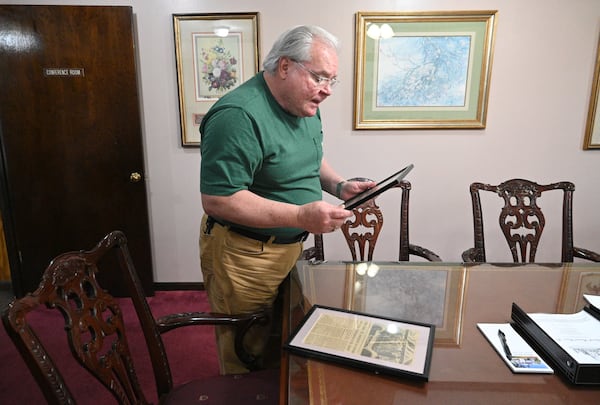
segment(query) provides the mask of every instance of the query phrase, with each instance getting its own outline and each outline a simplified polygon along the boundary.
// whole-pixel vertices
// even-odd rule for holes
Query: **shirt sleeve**
[[[242,109],[234,107],[226,107],[211,114],[203,125],[201,143],[200,190],[203,194],[225,196],[231,195],[238,191],[248,189],[252,183],[255,173],[261,165],[262,155],[254,124],[250,118]]]

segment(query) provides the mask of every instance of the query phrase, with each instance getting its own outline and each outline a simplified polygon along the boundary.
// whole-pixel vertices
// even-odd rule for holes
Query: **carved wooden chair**
[[[255,360],[243,349],[243,335],[254,323],[265,321],[265,313],[236,316],[200,312],[175,314],[157,319],[153,317],[130,256],[124,234],[117,230],[109,234],[90,251],[72,252],[63,254],[54,259],[45,271],[37,290],[9,304],[2,317],[5,328],[33,375],[49,404],[74,404],[75,400],[61,373],[31,326],[28,322],[28,313],[42,306],[60,311],[64,318],[64,328],[72,354],[79,364],[99,381],[114,397],[119,404],[144,404],[148,402],[138,381],[126,334],[122,311],[115,299],[97,283],[96,273],[107,264],[116,265],[122,274],[140,322],[153,369],[158,397],[161,404],[197,402],[203,399],[210,403],[245,404],[255,403],[276,404],[279,398],[279,370],[262,370],[239,376],[217,376],[189,382],[179,387],[173,387],[172,377],[161,334],[176,328],[193,325],[232,325],[238,328],[237,354],[251,364]]]
[[[353,261],[372,261],[377,241],[384,222],[382,211],[373,198],[371,202],[353,210],[354,215],[342,225],[341,229],[350,250]],[[441,261],[440,257],[432,251],[417,245],[409,244],[409,201],[411,186],[410,182],[403,180],[395,187],[401,189],[399,241],[399,261],[409,261],[411,255],[419,256],[430,261]],[[317,252],[323,253],[322,235],[315,235],[315,247],[307,249],[304,253],[313,254]],[[309,260],[311,255],[307,255]]]
[[[555,190],[562,190],[563,194],[562,209],[562,245],[561,262],[573,262],[574,257],[600,262],[600,255],[591,251],[573,246],[572,200],[575,187],[571,182],[559,182],[545,185],[541,185],[531,181],[522,179],[510,179],[498,185],[492,185],[475,182],[470,185],[470,191],[472,202],[474,229],[474,246],[461,254],[464,262],[486,262],[486,254],[484,234],[483,216],[480,192],[486,191],[495,193],[504,200],[504,205],[501,209],[499,216],[499,225],[510,249],[513,262],[518,263],[534,262],[541,236],[545,226],[545,217],[537,202],[544,192]]]

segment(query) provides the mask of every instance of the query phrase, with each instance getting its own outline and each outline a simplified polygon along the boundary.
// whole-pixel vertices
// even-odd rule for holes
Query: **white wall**
[[[172,20],[172,13],[246,12],[258,11],[262,56],[266,54],[276,36],[288,27],[301,24],[319,24],[339,36],[345,46],[338,65],[341,84],[323,105],[326,158],[346,177],[365,176],[377,179],[410,162],[416,165],[409,178],[413,186],[410,211],[411,242],[427,246],[448,261],[460,261],[460,253],[472,244],[472,223],[468,185],[475,180],[495,184],[510,178],[521,177],[544,183],[571,179],[576,185],[574,204],[575,244],[600,252],[600,150],[583,151],[582,146],[597,46],[600,33],[600,9],[598,0],[406,0],[282,1],[240,0],[201,1],[197,0],[55,1],[34,2],[27,0],[6,3],[26,4],[132,5],[138,30],[144,132],[147,157],[147,181],[149,196],[155,279],[160,282],[201,282],[197,245],[198,227],[202,213],[199,192],[199,150],[181,148]],[[354,44],[354,20],[356,11],[424,11],[429,10],[499,10],[486,130],[352,131]],[[377,250],[378,259],[395,259],[397,242],[394,238],[398,219],[387,209],[383,238]],[[348,258],[346,245],[339,233],[325,236],[326,252],[328,260]],[[559,231],[547,223],[546,231],[556,247],[559,242]],[[538,260],[558,260],[558,253],[540,253]],[[498,241],[489,241],[488,248],[506,250]],[[382,207],[392,203],[390,194],[380,199]]]

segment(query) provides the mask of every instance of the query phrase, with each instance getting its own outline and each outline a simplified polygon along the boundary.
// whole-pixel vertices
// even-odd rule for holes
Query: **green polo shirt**
[[[300,205],[322,199],[320,180],[320,168],[323,154],[322,147],[323,135],[319,111],[314,117],[299,118],[284,111],[271,94],[261,72],[217,101],[205,116],[200,126],[201,140],[201,165],[200,190],[204,195],[229,196],[240,190],[248,190],[266,199]],[[254,229],[244,227],[258,233],[279,236],[293,236],[305,231],[297,228]]]

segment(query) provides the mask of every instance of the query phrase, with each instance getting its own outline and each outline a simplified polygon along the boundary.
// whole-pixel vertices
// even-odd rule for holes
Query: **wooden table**
[[[284,342],[313,304],[317,304],[401,319],[436,324],[435,342],[428,383],[420,383],[397,377],[388,377],[293,355],[283,351],[281,404],[320,404],[367,405],[398,404],[545,404],[600,404],[600,387],[581,387],[570,385],[558,375],[513,374],[475,326],[480,322],[510,322],[511,304],[515,302],[528,313],[539,312],[562,313],[576,312],[584,306],[583,293],[597,294],[600,287],[600,264],[577,263],[573,264],[489,264],[472,265],[420,262],[354,263],[337,262],[317,264],[299,261],[296,273],[289,279],[283,320]]]

